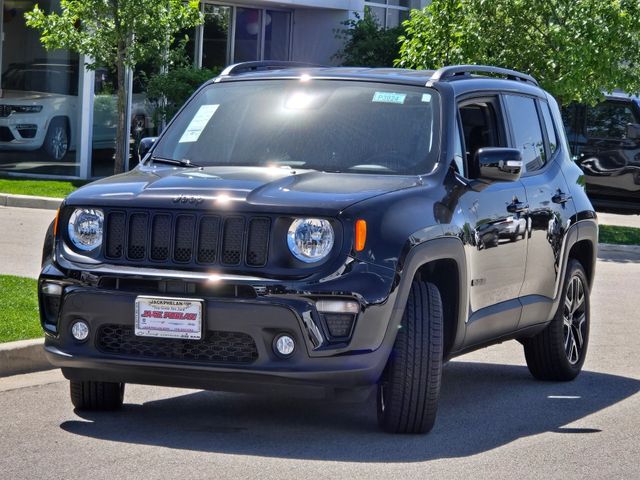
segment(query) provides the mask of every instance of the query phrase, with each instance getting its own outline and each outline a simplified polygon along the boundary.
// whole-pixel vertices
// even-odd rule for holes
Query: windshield
[[[67,95],[77,95],[77,86],[78,80],[77,71],[69,66],[61,66],[55,65],[47,66],[47,64],[39,66],[24,66],[20,68],[10,68],[2,74],[2,89],[8,90],[29,91]]]
[[[266,80],[221,83],[208,86],[197,95],[178,116],[154,149],[154,157],[189,162],[202,166],[275,166],[337,172],[352,172],[411,175],[429,173],[435,165],[438,133],[439,104],[437,92],[426,88],[377,83],[327,80]]]

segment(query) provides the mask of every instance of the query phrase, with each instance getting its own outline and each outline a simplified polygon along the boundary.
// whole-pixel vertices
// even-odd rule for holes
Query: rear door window
[[[511,123],[514,145],[521,153],[525,172],[532,172],[541,169],[547,161],[545,152],[545,148],[540,119],[534,98],[514,95],[505,95],[505,105],[508,112]]]

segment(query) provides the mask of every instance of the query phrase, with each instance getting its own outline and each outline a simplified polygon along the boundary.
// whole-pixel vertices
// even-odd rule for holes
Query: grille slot
[[[244,218],[240,217],[230,217],[225,220],[223,236],[222,259],[222,263],[226,265],[239,265],[241,258],[244,234]]]
[[[99,328],[96,344],[98,350],[107,354],[114,354],[151,359],[205,363],[222,363],[245,364],[253,363],[259,356],[255,342],[251,336],[241,332],[213,331],[207,332],[205,338],[197,341],[191,340],[169,339],[145,337],[136,337],[132,327],[108,324]]]
[[[266,218],[255,218],[250,221],[246,259],[247,265],[260,267],[266,264],[268,250],[270,226],[270,219]]]
[[[144,259],[146,255],[147,233],[147,214],[141,213],[138,213],[131,215],[129,222],[128,242],[127,251],[128,258],[135,260],[140,260]]]
[[[138,209],[130,212],[119,210],[106,210],[105,215],[105,227],[104,258],[115,264],[129,264],[154,266],[181,267],[188,266],[192,268],[217,265],[228,267],[265,267],[268,263],[269,245],[273,221],[270,217],[236,214],[227,216],[202,213],[195,213],[159,211],[142,211]]]
[[[200,263],[215,263],[217,256],[217,251],[219,240],[220,217],[206,216],[201,219],[198,237],[198,244],[197,261]]]
[[[195,217],[188,215],[181,215],[177,217],[175,228],[174,260],[177,262],[184,263],[190,262],[192,257],[195,223]]]
[[[125,229],[126,217],[124,213],[120,212],[113,212],[108,215],[106,228],[107,232],[106,255],[109,258],[118,258],[122,257],[125,238]]]
[[[169,258],[169,253],[171,237],[171,216],[166,214],[160,214],[153,217],[151,244],[151,259],[155,261],[167,261]]]

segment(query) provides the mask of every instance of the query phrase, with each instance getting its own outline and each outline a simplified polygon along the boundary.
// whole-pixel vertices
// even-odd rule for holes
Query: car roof
[[[511,91],[517,93],[524,93],[537,96],[545,96],[544,91],[535,84],[535,80],[524,74],[522,79],[506,78],[499,78],[464,72],[442,78],[438,78],[440,70],[419,70],[395,68],[337,67],[297,66],[272,69],[241,71],[217,77],[214,81],[218,82],[242,80],[273,79],[298,79],[304,76],[317,79],[336,79],[400,84],[414,86],[433,86],[437,83],[445,83],[452,88],[456,96],[472,92],[485,91]],[[528,82],[524,77],[531,79]],[[460,69],[463,67],[451,67]]]

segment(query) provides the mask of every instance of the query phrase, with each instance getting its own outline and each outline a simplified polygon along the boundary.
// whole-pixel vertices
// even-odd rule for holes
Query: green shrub
[[[341,23],[347,28],[336,30],[336,36],[344,41],[344,48],[333,57],[338,60],[344,65],[370,67],[393,67],[395,59],[399,57],[399,47],[398,38],[403,32],[402,26],[385,30],[379,23],[376,17],[367,8],[362,18],[358,13],[354,13],[355,18]]]

